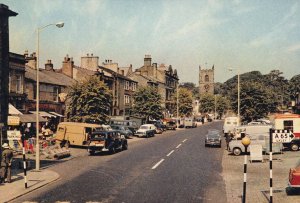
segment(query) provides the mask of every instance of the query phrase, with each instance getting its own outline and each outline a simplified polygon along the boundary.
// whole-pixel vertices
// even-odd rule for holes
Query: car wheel
[[[128,143],[126,142],[125,141],[122,145],[122,150],[127,150],[128,148]]]
[[[111,147],[109,151],[109,154],[115,154],[116,152],[116,151],[115,147]]]
[[[240,148],[235,148],[233,149],[233,153],[236,157],[237,156],[241,155],[242,152]]]
[[[89,151],[89,153],[92,157],[95,153],[95,151]]]
[[[298,151],[299,150],[299,146],[296,144],[291,144],[291,150],[294,151]]]

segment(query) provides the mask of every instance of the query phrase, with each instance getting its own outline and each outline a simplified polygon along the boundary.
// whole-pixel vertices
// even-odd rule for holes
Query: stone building
[[[104,66],[99,66],[99,57],[92,54],[91,55],[87,54],[86,56],[81,57],[81,67],[75,66],[72,58],[66,56],[63,62],[61,72],[69,77],[73,78],[74,80],[79,81],[88,77],[94,75],[98,76],[101,81],[102,79],[111,91],[113,97],[112,106],[110,112],[111,116],[122,116],[129,115],[132,107],[133,95],[137,87],[137,82],[131,79],[126,76],[131,66],[120,68],[117,63],[114,63],[110,60],[105,60],[105,63],[101,64]]]
[[[200,97],[204,94],[210,93],[208,94],[214,94],[214,64],[211,69],[202,69],[200,65],[199,68],[199,93]]]
[[[152,86],[156,87],[158,92],[162,98],[162,107],[166,109],[164,113],[164,117],[169,117],[173,113],[174,109],[174,105],[172,105],[172,95],[175,93],[178,82],[179,81],[176,69],[173,69],[171,65],[167,66],[162,63],[159,67],[156,63],[152,63],[151,55],[145,55],[144,61],[144,65],[128,75],[129,77],[138,82],[139,86]]]
[[[24,55],[17,54],[15,53],[9,53],[9,103],[11,104],[19,110],[24,112],[25,110],[25,105],[27,94],[26,96],[25,89],[25,59]]]
[[[40,91],[39,98],[39,103],[40,111],[53,112],[60,115],[64,115],[66,110],[64,102],[60,96],[66,93],[69,86],[73,84],[74,80],[71,78],[63,74],[58,70],[53,67],[51,60],[47,60],[44,68],[39,68],[39,87]],[[25,107],[25,112],[36,111],[36,76],[37,72],[36,67],[36,57],[35,52],[29,56],[27,52],[25,54],[26,63],[25,82],[25,89],[27,96],[27,101]]]

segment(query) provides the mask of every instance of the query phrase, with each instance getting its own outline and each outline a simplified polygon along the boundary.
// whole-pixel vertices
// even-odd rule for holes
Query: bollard
[[[271,157],[269,158],[270,164],[270,197],[269,202],[272,203],[273,201],[273,190],[272,185],[273,187],[272,174],[272,146],[273,138],[272,133],[273,135],[273,129],[270,129],[269,134],[270,132],[270,141],[269,145],[270,151],[269,156]]]
[[[243,144],[245,148],[244,163],[244,175],[243,188],[242,203],[245,203],[246,201],[246,188],[247,172],[247,148],[250,144],[251,141],[250,140],[248,137],[244,137],[242,140],[242,144]]]
[[[24,176],[25,188],[26,189],[27,187],[27,169],[26,171],[27,167],[26,165],[25,150],[25,136],[23,133],[21,138],[22,140],[22,145],[23,161]]]

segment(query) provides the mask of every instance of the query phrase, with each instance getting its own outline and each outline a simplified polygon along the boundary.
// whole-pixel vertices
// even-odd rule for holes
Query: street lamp
[[[239,69],[237,68],[238,69],[232,68],[227,69],[230,71],[237,70],[238,82],[237,86],[238,84],[238,117],[240,117],[240,78]]]
[[[40,170],[40,157],[39,140],[39,42],[40,32],[45,28],[54,25],[59,28],[61,28],[65,25],[64,24],[63,22],[57,22],[59,23],[50,24],[37,28],[37,44],[36,61],[37,59],[36,68],[36,170]]]

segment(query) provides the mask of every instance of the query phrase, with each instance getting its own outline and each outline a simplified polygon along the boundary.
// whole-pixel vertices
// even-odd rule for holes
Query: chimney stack
[[[52,62],[50,61],[52,60],[47,60],[46,64],[45,65],[45,70],[50,71],[54,71]]]
[[[145,55],[144,62],[144,66],[146,67],[150,67],[151,65],[151,59],[152,61],[151,55]]]

